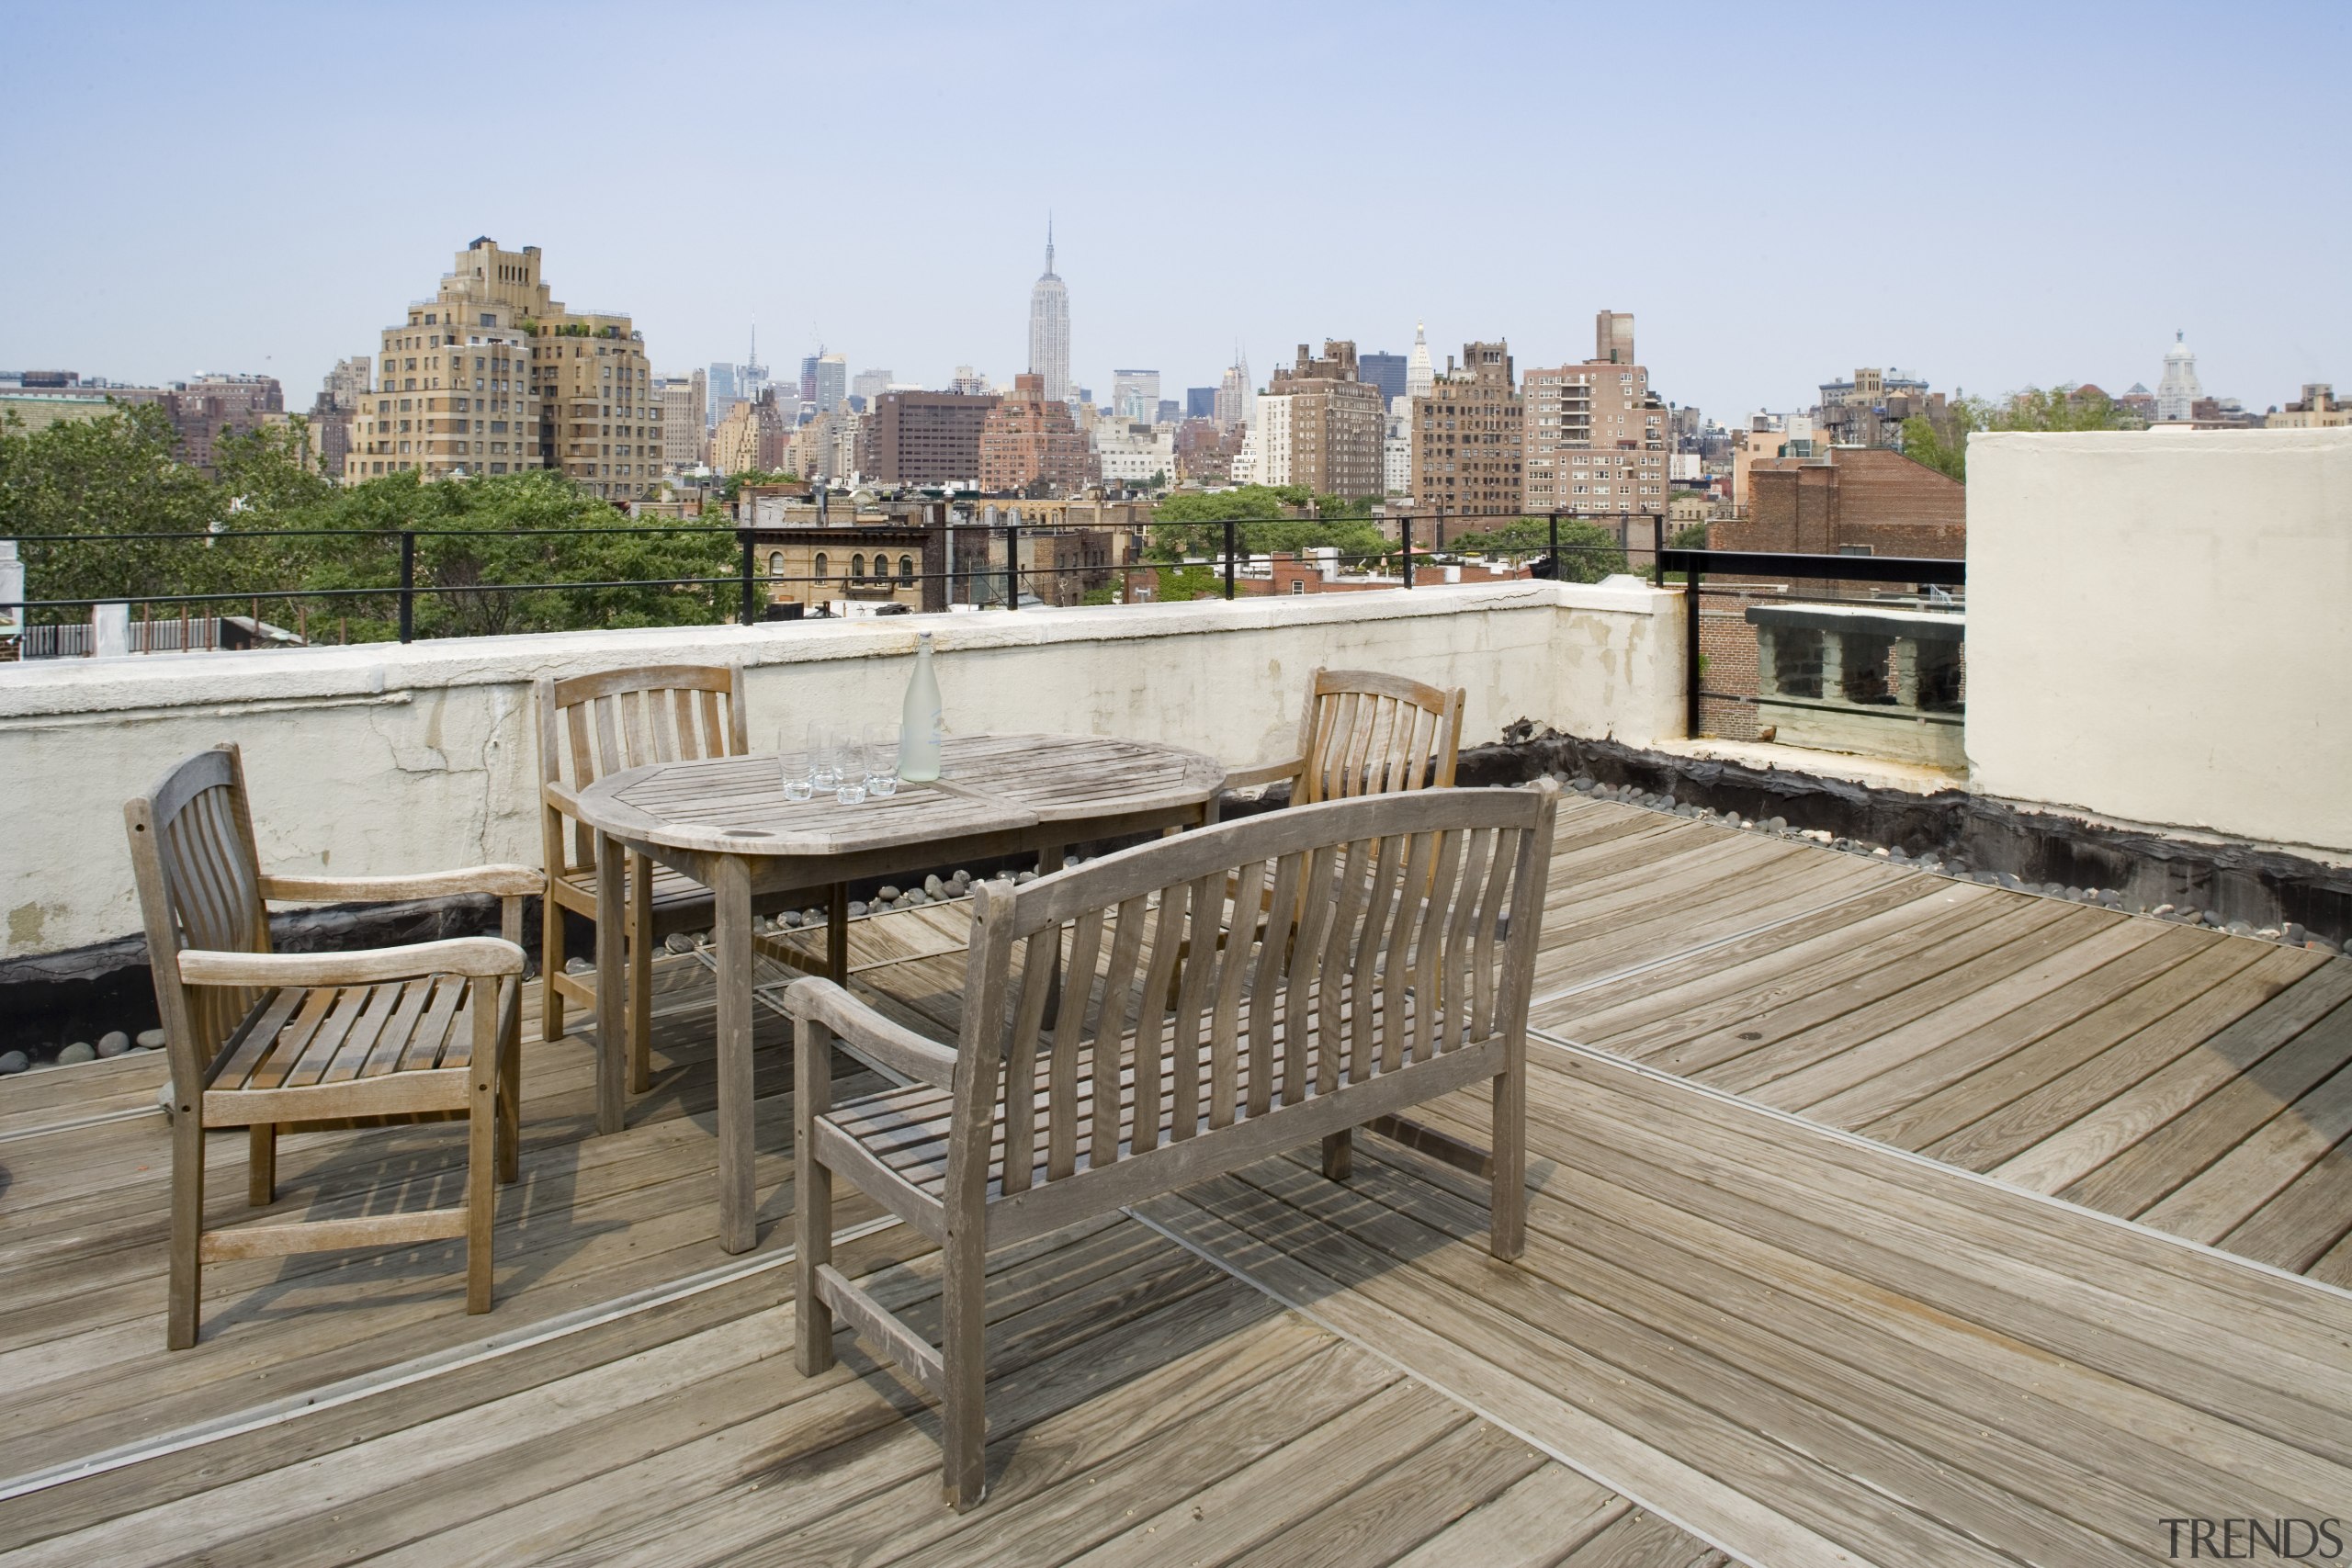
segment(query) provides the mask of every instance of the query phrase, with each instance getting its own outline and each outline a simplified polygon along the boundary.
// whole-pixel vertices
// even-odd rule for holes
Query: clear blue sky
[[[1811,402],[1815,383],[1860,365],[1895,366],[1978,392],[2065,380],[2154,384],[2174,329],[2186,329],[2208,389],[2265,408],[2318,378],[2352,389],[2352,165],[2340,135],[2352,73],[2352,4],[1772,6],[1521,5],[810,6],[0,4],[0,175],[12,231],[0,251],[0,367],[69,367],[130,380],[266,369],[304,406],[335,356],[364,351],[475,234],[542,246],[558,299],[633,311],[661,370],[737,357],[754,313],[765,360],[782,368],[821,340],[864,367],[936,386],[962,361],[1001,379],[1024,367],[1026,297],[1052,209],[1072,302],[1074,370],[1103,397],[1113,367],[1158,367],[1166,396],[1214,380],[1238,338],[1260,380],[1301,341],[1333,336],[1403,353],[1420,317],[1440,363],[1466,338],[1507,335],[1521,368],[1585,355],[1596,309],[1632,310],[1658,389],[1718,415]]]

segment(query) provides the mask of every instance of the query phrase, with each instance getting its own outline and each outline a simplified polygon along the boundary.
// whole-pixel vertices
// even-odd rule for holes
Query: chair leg
[[[628,1022],[629,1091],[639,1095],[650,1091],[652,1086],[650,1068],[650,976],[653,949],[651,902],[651,862],[633,852],[629,857],[630,881]]]
[[[1322,1173],[1327,1179],[1337,1181],[1346,1180],[1351,1177],[1352,1168],[1352,1129],[1343,1129],[1324,1137],[1322,1148]]]
[[[496,1134],[498,1122],[496,1043],[487,1039],[478,1045],[472,1071],[472,1093],[468,1114],[469,1153],[467,1184],[467,1310],[470,1314],[490,1312],[492,1302],[495,1203]]]
[[[944,1371],[944,1495],[948,1505],[960,1513],[976,1506],[986,1495],[985,1427],[984,1292],[985,1249],[980,1237],[962,1237],[951,1227],[945,1257],[942,1353]]]
[[[1490,1252],[1496,1258],[1507,1261],[1518,1258],[1523,1251],[1525,1200],[1525,1093],[1522,1065],[1517,1065],[1493,1079],[1492,1171],[1490,1199]]]
[[[275,1199],[275,1164],[277,1126],[270,1123],[254,1123],[249,1128],[249,1204],[256,1208],[268,1206]]]
[[[552,1043],[563,1035],[564,1004],[554,977],[561,972],[565,962],[563,909],[552,893],[552,875],[548,892],[542,900],[542,940],[540,985],[542,992],[542,1042]]]
[[[167,1308],[167,1348],[177,1350],[194,1347],[199,1332],[200,1253],[204,1197],[204,1143],[194,1095],[184,1095],[173,1121],[173,1180],[169,1250],[169,1277]]]
[[[830,1107],[831,1032],[820,1024],[804,1021],[796,1025],[794,1138],[795,1176],[797,1364],[804,1376],[816,1376],[834,1365],[832,1312],[817,1292],[817,1272],[831,1257],[831,1175],[815,1156],[814,1120]]]
[[[514,1028],[503,1028],[500,1058],[498,1179],[503,1183],[513,1183],[519,1179],[520,1066],[520,1031],[518,1022]]]

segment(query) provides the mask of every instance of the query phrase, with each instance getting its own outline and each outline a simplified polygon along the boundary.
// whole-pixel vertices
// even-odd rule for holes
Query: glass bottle
[[[927,631],[920,634],[915,667],[905,694],[899,740],[899,778],[908,784],[937,781],[941,773],[942,704],[933,667],[933,634]]]

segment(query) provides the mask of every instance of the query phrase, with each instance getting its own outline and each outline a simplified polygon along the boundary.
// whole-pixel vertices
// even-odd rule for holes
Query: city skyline
[[[288,29],[276,10],[19,12],[0,74],[28,129],[0,158],[19,204],[73,243],[17,245],[0,259],[0,287],[22,307],[0,322],[0,368],[59,367],[151,383],[216,370],[277,375],[298,402],[381,329],[384,309],[476,233],[541,247],[574,298],[632,316],[664,375],[732,357],[752,317],[790,323],[783,363],[823,343],[921,386],[945,387],[957,364],[987,365],[1001,382],[1023,364],[1038,231],[1049,211],[1072,298],[1071,379],[1103,397],[1114,367],[1158,366],[1168,387],[1215,385],[1237,342],[1261,366],[1329,337],[1398,354],[1420,320],[1436,344],[1509,338],[1524,364],[1577,357],[1599,307],[1636,311],[1659,393],[1722,417],[1805,403],[1821,378],[1893,363],[1972,393],[2067,380],[2155,385],[2175,332],[2185,331],[2208,390],[2263,408],[2311,380],[2352,381],[2352,314],[2329,306],[2320,264],[2352,239],[2352,175],[2314,150],[2289,112],[2352,66],[2352,24],[2339,8],[2281,4],[2255,22],[2173,6],[1974,13],[1961,26],[1900,17],[1859,32],[1781,36],[1726,8],[1666,27],[1621,15],[1486,6],[1447,31],[1326,23],[1322,12],[1209,11],[1174,40],[1075,10],[1023,30],[937,8],[906,12],[879,45],[856,18],[820,13],[789,21],[798,56],[890,47],[986,74],[1034,45],[1024,80],[1068,79],[1080,111],[1019,161],[984,159],[976,136],[922,157],[934,111],[876,116],[850,73],[797,74],[776,130],[698,142],[685,186],[660,139],[618,139],[604,154],[616,185],[685,197],[793,156],[792,123],[857,121],[880,233],[901,225],[909,243],[818,244],[802,205],[753,206],[711,243],[649,243],[566,197],[568,182],[470,172],[383,200],[379,187],[343,179],[336,139],[277,134],[348,112],[349,65],[371,46],[368,24],[329,10]],[[1285,209],[1287,175],[1238,169],[1205,204],[1138,204],[1134,148],[1089,124],[1139,98],[1196,130],[1289,102],[1308,79],[1381,83],[1400,130],[1467,75],[1478,75],[1497,157],[1458,166],[1409,134],[1385,136],[1374,157],[1319,169],[1311,242],[1245,218]],[[1651,126],[1654,173],[1617,176],[1643,220],[1617,230],[1586,171],[1561,176],[1537,146],[1549,61],[1565,50],[1625,60],[1600,107]],[[750,59],[786,21],[691,7],[644,31],[631,67],[647,83],[693,74],[713,28]],[[464,110],[487,142],[532,134],[526,95],[483,96],[472,77],[413,84],[423,109]],[[1509,224],[1399,245],[1387,224],[1444,167],[1450,212],[1511,205]],[[1899,84],[1901,131],[1851,169],[1821,128]],[[217,101],[254,109],[193,182],[165,150]],[[548,28],[548,68],[585,67],[585,45]],[[1228,70],[1216,47],[1239,28],[1253,46]],[[1856,218],[1823,220],[1842,190]]]

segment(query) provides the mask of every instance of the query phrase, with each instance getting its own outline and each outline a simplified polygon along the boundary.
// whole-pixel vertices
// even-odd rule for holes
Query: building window
[[[914,581],[914,564],[911,556],[902,555],[899,559],[899,578],[901,585],[911,586]]]
[[[852,581],[863,580],[865,575],[865,558],[861,552],[854,555],[850,576]]]
[[[829,570],[829,558],[825,552],[820,551],[815,555],[813,562],[813,575],[816,580],[822,581],[828,577]]]
[[[1289,592],[1294,596],[1303,596],[1306,592],[1306,584],[1304,579],[1295,579],[1291,582]]]
[[[768,558],[768,571],[771,576],[781,576],[784,570],[784,558],[781,551],[772,551]]]

